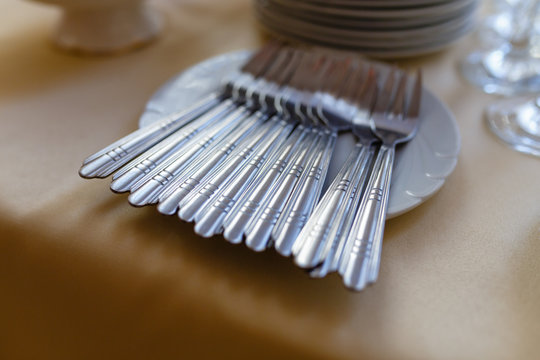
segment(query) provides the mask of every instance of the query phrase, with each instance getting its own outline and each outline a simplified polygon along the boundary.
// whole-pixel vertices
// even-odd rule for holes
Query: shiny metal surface
[[[257,112],[235,129],[225,138],[219,142],[191,166],[183,171],[182,174],[169,183],[163,190],[158,197],[158,211],[167,215],[173,215],[178,209],[178,205],[189,192],[208,174],[217,166],[221,163],[248,137],[257,129],[266,116],[263,113]]]
[[[151,146],[152,146],[215,106],[221,103],[221,96],[215,92],[188,109],[168,116],[162,120],[149,126],[136,131],[94,154],[85,159],[79,172],[80,176],[85,178],[106,177],[137,156]]]
[[[405,81],[401,81],[396,97],[392,98],[394,73],[390,74],[385,87],[378,91],[376,68],[364,62],[354,61],[348,56],[329,56],[272,43],[252,55],[245,65],[227,75],[221,88],[212,92],[203,103],[192,107],[184,120],[175,119],[174,125],[169,125],[170,118],[143,128],[84,160],[81,176],[103,176],[115,172],[110,188],[116,192],[131,192],[127,200],[134,206],[156,204],[159,212],[195,223],[195,232],[205,238],[221,233],[232,243],[244,242],[251,250],[262,251],[271,247],[284,256],[294,255],[296,264],[309,270],[312,277],[322,277],[330,272],[339,271],[348,287],[359,291],[368,281],[375,281],[379,262],[384,215],[387,205],[389,179],[393,157],[386,149],[395,147],[382,136],[376,136],[374,131],[398,131],[393,127],[381,130],[379,118],[391,104],[390,114],[397,115],[404,103]],[[340,171],[319,202],[338,136],[342,132],[353,132],[357,141]],[[360,231],[359,221],[365,218],[376,223],[367,240],[359,240],[352,236]],[[376,188],[381,190],[381,203],[365,205]],[[379,139],[384,141],[373,166]],[[367,251],[358,250],[357,241],[362,241]],[[111,160],[111,154],[121,151],[120,155]],[[378,128],[371,125],[375,118]]]
[[[293,124],[281,120],[281,129],[277,129],[273,131],[274,133],[267,137],[264,142],[251,158],[239,169],[237,174],[225,185],[224,189],[218,192],[214,197],[215,201],[208,204],[198,212],[195,218],[196,223],[195,232],[203,236],[208,237],[221,232],[223,221],[225,217],[233,207],[237,199],[245,190],[267,161],[273,152],[284,143],[292,130]]]
[[[421,92],[421,75],[418,71],[407,110],[406,109],[406,93],[407,79],[406,75],[402,75],[392,100],[395,78],[394,73],[390,74],[382,91],[383,97],[376,104],[372,118],[372,131],[382,140],[382,146],[378,153],[372,174],[366,190],[366,194],[363,198],[347,243],[349,251],[345,252],[340,268],[343,279],[346,286],[357,291],[365,288],[368,284],[376,281],[380,260],[381,245],[383,236],[391,175],[395,157],[395,148],[397,144],[409,141],[415,136],[419,125],[419,111]]]
[[[245,232],[246,238],[245,242],[248,247],[256,251],[262,251],[268,247],[270,243],[270,235],[282,212],[300,177],[304,171],[310,155],[320,141],[325,141],[318,134],[319,130],[312,129],[311,133],[308,137],[307,146],[303,146],[298,152],[296,157],[289,165],[287,170],[278,179],[269,192],[262,205],[255,214],[252,221],[247,227]]]
[[[287,205],[283,212],[280,216],[272,232],[272,238],[274,242],[274,248],[282,255],[287,256],[291,254],[291,248],[297,240],[298,235],[306,223],[319,199],[321,193],[324,180],[328,171],[329,163],[336,142],[337,134],[334,132],[328,131],[321,140],[315,152],[312,156],[304,172],[301,176]]]
[[[225,100],[220,105],[183,128],[172,135],[169,138],[153,147],[145,153],[124,166],[114,177],[110,187],[114,192],[123,192],[132,190],[137,182],[160,164],[173,158],[182,152],[184,148],[190,145],[189,141],[204,130],[208,133],[202,134],[209,139],[200,146],[204,147],[208,143],[214,140],[219,133],[235,123],[246,110],[240,108],[235,111],[236,106],[231,100]]]
[[[306,268],[314,268],[332,260],[328,259],[330,253],[337,257],[342,255],[338,252],[332,251],[337,248],[341,249],[344,247],[337,244],[344,239],[335,236],[329,237],[331,227],[344,230],[343,225],[346,219],[346,215],[356,211],[357,203],[350,203],[347,194],[352,185],[362,191],[366,177],[361,175],[370,170],[372,154],[369,150],[377,139],[371,130],[369,119],[376,93],[376,76],[373,69],[363,69],[361,64],[358,68],[353,69],[343,95],[347,102],[326,96],[318,103],[318,111],[328,124],[333,127],[352,127],[358,142],[354,149],[353,154],[344,165],[318,205],[313,215],[302,230],[292,249],[297,265]],[[345,122],[338,112],[354,114],[352,124]],[[362,179],[362,184],[354,181],[358,178]],[[353,173],[356,177],[352,178]]]
[[[276,152],[273,160],[269,162],[262,172],[261,177],[248,188],[223,221],[224,225],[224,237],[229,241],[233,243],[241,243],[245,229],[260,206],[266,195],[274,183],[287,167],[290,161],[300,144],[311,130],[301,125],[296,127],[291,136],[287,139],[287,143],[280,147],[280,152]]]
[[[183,220],[188,221],[192,221],[195,216],[210,199],[215,196],[227,180],[234,176],[242,165],[247,162],[262,148],[267,144],[269,138],[277,132],[281,131],[282,125],[277,118],[274,118],[263,124],[260,128],[256,129],[256,135],[247,139],[247,143],[237,152],[201,181],[183,200],[179,205],[179,209],[178,216]]]

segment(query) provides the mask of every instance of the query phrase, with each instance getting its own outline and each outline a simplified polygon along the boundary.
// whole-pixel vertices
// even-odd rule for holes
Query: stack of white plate
[[[443,48],[465,35],[473,28],[478,0],[255,0],[256,13],[263,26],[272,33],[293,40],[319,45],[358,51],[370,56],[384,58],[413,56],[432,52]]]

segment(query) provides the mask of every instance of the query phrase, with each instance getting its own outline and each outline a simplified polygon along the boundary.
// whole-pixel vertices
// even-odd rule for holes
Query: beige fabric
[[[427,87],[444,100],[456,115],[462,137],[462,149],[456,169],[439,192],[418,208],[387,223],[380,282],[361,294],[347,292],[336,275],[313,281],[289,261],[269,251],[258,255],[242,246],[233,246],[219,238],[203,239],[193,235],[192,226],[158,214],[153,208],[130,208],[124,196],[111,194],[106,181],[80,179],[76,173],[83,157],[135,129],[138,117],[147,99],[162,83],[189,65],[223,52],[261,44],[249,0],[160,1],[155,3],[166,15],[167,27],[159,42],[136,52],[114,57],[76,57],[56,51],[47,40],[58,15],[57,9],[18,0],[5,0],[0,3],[0,233],[0,359],[210,358],[447,359],[531,359],[540,357],[540,160],[513,152],[494,138],[482,122],[482,108],[495,99],[468,85],[456,72],[456,64],[474,45],[470,36],[442,53],[401,63],[406,67],[423,67]]]

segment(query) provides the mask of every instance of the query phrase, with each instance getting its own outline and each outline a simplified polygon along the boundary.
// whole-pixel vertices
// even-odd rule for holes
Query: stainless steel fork
[[[376,281],[378,275],[388,200],[392,171],[394,162],[396,145],[410,141],[416,135],[420,122],[419,114],[422,88],[420,71],[418,71],[409,101],[408,109],[406,110],[407,76],[402,74],[393,99],[385,108],[381,107],[375,108],[371,121],[372,131],[381,139],[382,143],[375,162],[372,174],[361,203],[351,232],[340,268],[340,272],[347,287],[358,291],[364,289],[367,285]],[[393,94],[388,94],[389,98]]]
[[[349,106],[357,113],[352,117],[352,125],[349,121],[345,125],[352,129],[357,138],[357,143],[351,154],[319,203],[312,216],[302,230],[292,249],[297,265],[306,268],[312,268],[327,263],[317,276],[324,276],[330,269],[330,263],[336,262],[331,258],[335,256],[343,226],[350,206],[352,211],[356,208],[351,198],[354,194],[357,187],[364,188],[363,181],[372,159],[371,145],[378,139],[372,134],[369,123],[369,118],[376,94],[376,73],[372,68],[368,70],[359,63],[359,67],[352,72],[348,86],[342,97],[348,101],[341,104],[337,103],[344,100],[323,100],[321,104],[329,104],[328,108],[320,108],[319,111],[333,127],[337,126],[344,120],[333,110],[341,108],[345,114]]]
[[[247,63],[237,72],[231,73],[224,83],[223,88],[213,92],[198,102],[186,109],[170,115],[155,123],[137,130],[90,156],[85,159],[79,171],[80,176],[85,178],[106,177],[119,169],[154,145],[158,144],[167,137],[215,107],[228,107],[231,111],[236,105],[231,102],[224,104],[224,100],[230,98],[242,102],[245,98],[246,87],[250,85],[267,71],[268,66],[272,64],[275,56],[280,50],[283,45],[278,42],[270,42],[251,57]]]

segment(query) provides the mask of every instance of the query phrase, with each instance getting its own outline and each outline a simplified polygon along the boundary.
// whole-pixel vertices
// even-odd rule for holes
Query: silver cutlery
[[[402,74],[394,96],[387,90],[383,95],[387,100],[376,105],[371,120],[372,130],[382,143],[376,159],[372,175],[356,216],[348,241],[348,247],[349,251],[345,251],[340,267],[340,271],[346,286],[357,291],[365,288],[365,286],[376,281],[378,274],[384,229],[392,171],[394,163],[396,145],[410,141],[415,135],[420,123],[419,111],[421,98],[421,73],[418,71],[408,105],[406,107],[407,76]],[[388,77],[393,78],[393,73]]]
[[[193,161],[198,154],[209,146],[221,134],[223,130],[229,128],[236,123],[245,119],[249,116],[250,112],[243,108],[238,108],[227,118],[221,122],[220,126],[215,127],[206,133],[202,133],[200,137],[196,138],[194,142],[188,143],[182,151],[178,151],[146,174],[131,186],[131,193],[128,199],[131,204],[135,206],[142,206],[148,204],[153,203],[167,184],[176,176],[184,170],[187,165]]]
[[[233,153],[233,151],[256,131],[259,127],[261,122],[268,117],[265,113],[256,112],[228,136],[224,138],[219,142],[205,154],[198,159],[193,165],[183,171],[181,175],[177,177],[168,184],[162,190],[158,196],[158,204],[157,208],[160,213],[167,215],[173,215],[178,210],[178,206],[185,196],[199,184],[201,180]]]
[[[359,290],[376,281],[378,275],[391,176],[396,145],[411,140],[418,126],[421,80],[420,74],[412,87],[408,85],[407,77],[392,70],[379,90],[376,69],[364,62],[357,62],[346,56],[324,55],[315,52],[296,49],[274,42],[255,53],[241,69],[228,75],[222,87],[188,109],[169,116],[154,124],[136,131],[85,159],[79,173],[83,177],[104,177],[114,173],[110,187],[115,192],[131,192],[127,200],[134,206],[156,204],[159,212],[195,223],[195,232],[205,238],[221,233],[230,243],[244,243],[255,252],[271,247],[284,256],[292,255],[297,265],[310,271],[311,277],[321,277],[338,270],[348,288]],[[357,143],[326,192],[321,194],[339,132],[353,132]]]
[[[178,217],[186,221],[192,221],[195,216],[201,209],[222,187],[226,181],[236,174],[238,170],[243,164],[247,162],[261,149],[269,145],[269,139],[274,140],[276,135],[279,136],[290,130],[290,124],[284,123],[279,118],[274,117],[256,130],[256,136],[250,137],[245,145],[233,156],[229,158],[216,169],[206,177],[185,197],[179,205]]]
[[[316,150],[317,145],[322,142],[326,142],[325,136],[331,136],[328,133],[321,135],[322,130],[312,128],[311,134],[307,137],[309,146],[305,146],[299,150],[297,156],[289,165],[287,169],[273,186],[267,196],[249,224],[246,228],[245,234],[246,238],[245,242],[247,246],[256,251],[262,251],[268,247],[272,230],[282,212],[285,207],[287,202],[306,166],[312,153]]]
[[[280,44],[272,42],[258,52],[236,73],[231,74],[222,89],[207,96],[189,108],[170,115],[151,125],[139,129],[108,146],[85,159],[79,173],[83,178],[106,177],[114,172],[149,148],[158,143],[179,129],[215,107],[223,104],[223,100],[232,97],[238,101],[243,101],[245,90],[244,83],[248,86],[253,83],[256,78],[261,76],[267,71],[267,67],[273,63],[273,57],[280,48]]]
[[[311,128],[307,128],[302,125],[300,125],[295,128],[292,135],[288,138],[287,143],[280,147],[280,151],[275,153],[275,157],[262,172],[262,176],[245,191],[227,215],[223,221],[224,233],[224,238],[233,243],[239,243],[242,241],[245,229],[265,198],[271,187],[288,166],[289,162],[299,148],[300,144],[311,131]]]
[[[188,146],[190,140],[207,128],[210,135],[204,134],[209,143],[220,133],[236,123],[247,110],[240,108],[236,108],[235,104],[230,100],[226,100],[216,107],[182,128],[170,136],[164,141],[156,145],[143,154],[126,165],[116,173],[110,186],[111,190],[118,192],[130,191],[137,182],[161,163],[172,158],[176,155],[182,153],[181,150]],[[205,146],[206,142],[201,146]]]
[[[269,156],[275,148],[285,143],[288,136],[293,128],[293,124],[289,122],[284,122],[282,130],[272,131],[275,133],[266,138],[260,147],[238,171],[238,173],[224,186],[223,190],[219,190],[219,187],[214,184],[218,190],[214,196],[209,198],[207,205],[201,208],[195,217],[196,224],[195,231],[199,235],[207,237],[220,233],[222,228],[223,220],[234,204],[239,196],[249,185],[260,169],[266,162]]]
[[[333,132],[327,130],[319,143],[315,152],[307,163],[304,171],[300,176],[291,196],[279,217],[271,233],[271,238],[274,244],[274,248],[281,254],[286,256],[290,255],[292,247],[298,235],[307,221],[319,199],[322,190],[323,182],[329,167],[329,163],[337,140],[337,133]]]
[[[164,119],[156,123],[140,129],[125,137],[84,160],[78,175],[85,178],[104,177],[108,176],[149,147],[154,145],[199,116],[218,105],[223,101],[218,94],[211,94],[193,106],[189,109],[168,116]]]
[[[342,228],[347,214],[355,211],[356,206],[347,202],[347,193],[349,188],[354,182],[352,175],[357,173],[363,181],[362,174],[369,170],[372,156],[371,147],[378,139],[372,133],[369,120],[376,94],[377,81],[375,71],[371,69],[364,68],[360,65],[351,75],[351,85],[346,91],[343,98],[349,101],[339,106],[331,106],[337,100],[328,99],[320,104],[326,104],[326,109],[321,107],[320,112],[330,125],[335,128],[352,128],[353,132],[357,138],[357,145],[353,148],[353,153],[346,162],[317,206],[313,214],[299,235],[292,249],[296,263],[300,266],[306,268],[314,268],[329,260],[328,255],[332,252],[339,257],[337,252],[333,251],[339,244],[340,238],[329,237],[331,227]],[[331,109],[346,109],[342,112],[352,113],[352,124],[345,121],[343,116],[337,111]],[[339,211],[342,206],[354,206],[348,211]],[[354,183],[355,187],[364,188],[364,183]],[[356,166],[360,167],[362,171],[358,172]]]

